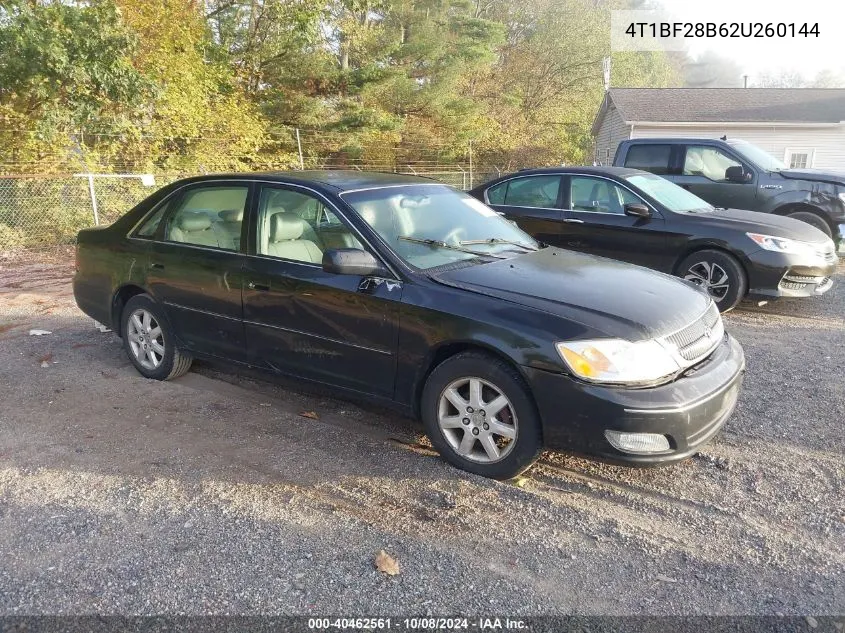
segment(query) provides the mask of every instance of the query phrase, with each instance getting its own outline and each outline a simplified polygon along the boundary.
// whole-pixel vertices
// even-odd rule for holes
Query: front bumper
[[[832,277],[837,270],[838,257],[834,254],[826,258],[820,256],[812,257],[774,252],[761,249],[748,255],[747,269],[749,276],[749,295],[769,297],[807,297],[825,294],[833,285]]]
[[[834,236],[834,240],[837,244],[837,252],[840,257],[845,257],[845,223],[841,223],[837,225],[837,232],[838,234]]]
[[[574,451],[609,461],[638,466],[648,466],[676,462],[694,454],[716,434],[733,412],[739,393],[745,367],[744,352],[736,340],[728,335],[707,360],[687,370],[678,380],[654,388],[634,389],[596,385],[577,380],[567,375],[529,368],[524,368],[536,400],[543,424],[544,442],[548,448]],[[668,451],[643,455],[622,452],[613,447],[603,434],[607,430],[634,433],[655,433],[665,435],[671,447]]]

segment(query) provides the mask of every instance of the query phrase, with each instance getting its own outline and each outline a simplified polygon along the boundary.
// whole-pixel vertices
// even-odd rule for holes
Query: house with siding
[[[593,124],[592,131],[595,141],[594,164],[607,165],[612,163],[618,144],[624,139],[657,137],[714,138],[726,136],[745,140],[756,145],[795,168],[814,168],[845,171],[845,89],[697,88],[611,88],[606,93]]]

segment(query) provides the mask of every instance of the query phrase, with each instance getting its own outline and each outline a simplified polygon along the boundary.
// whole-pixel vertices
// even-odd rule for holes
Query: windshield
[[[627,182],[636,187],[642,192],[664,206],[670,211],[678,213],[689,213],[713,210],[711,205],[683,188],[661,177],[650,174],[637,174],[624,177]]]
[[[728,143],[735,151],[751,162],[755,164],[762,169],[769,171],[778,171],[788,168],[784,163],[760,148],[743,141],[735,141]]]
[[[511,256],[537,249],[538,245],[531,237],[478,200],[444,185],[409,185],[351,192],[342,196],[357,212],[404,261],[418,269],[428,269],[447,264],[486,256],[495,257]]]

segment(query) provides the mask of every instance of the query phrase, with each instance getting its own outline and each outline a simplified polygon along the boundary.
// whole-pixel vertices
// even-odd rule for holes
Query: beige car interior
[[[244,211],[247,194],[247,187],[209,187],[198,189],[188,193],[180,208],[170,220],[166,239],[171,241],[230,250],[239,250]]]

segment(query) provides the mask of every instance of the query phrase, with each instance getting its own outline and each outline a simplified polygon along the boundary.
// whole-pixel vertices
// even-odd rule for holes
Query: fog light
[[[622,452],[641,454],[647,454],[663,452],[670,450],[670,445],[667,437],[661,434],[651,433],[628,433],[610,430],[606,430],[604,434],[613,447]]]

